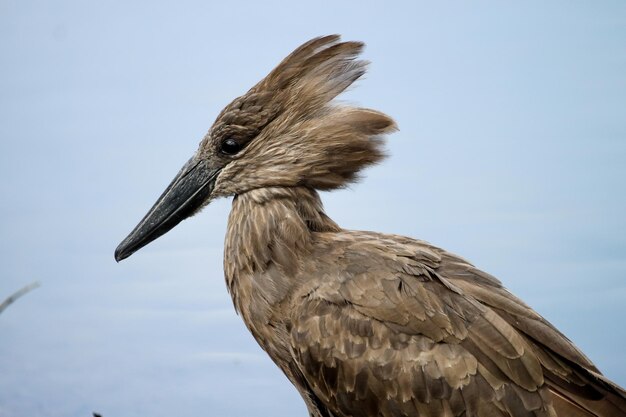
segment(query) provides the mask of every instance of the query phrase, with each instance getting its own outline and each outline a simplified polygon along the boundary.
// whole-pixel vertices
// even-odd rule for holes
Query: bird
[[[394,120],[382,112],[337,102],[335,98],[365,74],[368,63],[360,57],[365,44],[355,41],[342,41],[338,34],[310,39],[290,53],[268,75],[221,111],[194,153],[144,217],[114,251],[118,263],[196,213],[216,198],[233,197],[224,246],[224,276],[234,307],[257,342],[301,394],[310,417],[613,417],[626,416],[626,391],[610,380],[563,334],[493,277],[459,256],[421,240],[398,235],[343,229],[325,213],[319,192],[343,188],[359,179],[363,169],[379,162],[385,157],[385,136],[397,130]]]

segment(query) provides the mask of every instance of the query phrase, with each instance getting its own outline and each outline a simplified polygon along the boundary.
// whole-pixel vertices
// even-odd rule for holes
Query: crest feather
[[[277,113],[288,110],[293,110],[294,105],[302,114],[322,107],[342,92],[365,73],[368,62],[357,59],[364,46],[363,42],[339,42],[339,35],[330,35],[312,39],[296,49],[262,80],[258,83],[245,95],[235,101],[240,101],[239,107],[243,109],[247,107],[246,101],[254,101],[255,105],[259,105],[259,98],[264,99],[267,103],[266,107],[270,107]]]
[[[380,161],[384,156],[382,136],[396,129],[394,121],[383,113],[368,109],[332,104],[333,100],[366,72],[368,62],[358,58],[365,44],[359,42],[341,42],[338,34],[311,39],[291,53],[273,70],[243,96],[236,99],[223,111],[209,133],[208,141],[214,143],[213,150],[226,138],[233,138],[244,147],[235,161],[224,168],[215,189],[223,195],[240,193],[246,190],[270,186],[305,186],[322,190],[340,188],[358,179],[358,171]]]

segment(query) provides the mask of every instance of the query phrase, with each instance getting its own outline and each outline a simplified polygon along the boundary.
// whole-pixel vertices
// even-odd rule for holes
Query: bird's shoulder
[[[464,336],[463,328],[473,322],[475,317],[487,314],[496,316],[530,342],[546,347],[551,352],[591,371],[600,373],[593,364],[572,342],[550,323],[523,301],[507,290],[497,278],[483,271],[464,258],[424,241],[403,236],[361,231],[344,231],[336,234],[326,234],[317,246],[316,260],[323,260],[331,273],[325,274],[316,290],[317,294],[338,301],[344,300],[354,304],[368,306],[371,313],[383,314],[387,310],[413,317],[420,317],[420,311],[435,319],[441,314],[445,321],[451,317],[463,319],[461,323],[441,325],[443,329],[448,329],[458,336]]]
[[[459,340],[466,337],[466,324],[482,312],[483,307],[474,300],[463,296],[455,285],[437,272],[442,260],[440,251],[428,243],[393,235],[386,235],[369,232],[346,232],[329,234],[321,239],[312,258],[316,262],[306,273],[311,276],[305,291],[298,294],[300,299],[321,300],[338,305],[348,305],[368,317],[373,318],[401,331],[411,334],[424,334],[436,341],[452,338]]]
[[[479,415],[506,415],[511,406],[531,416],[553,415],[548,392],[574,392],[578,397],[593,400],[615,390],[606,384],[594,365],[561,333],[531,308],[504,288],[499,280],[475,267],[470,262],[426,242],[395,235],[348,231],[341,233],[319,235],[313,255],[314,267],[305,268],[304,291],[296,292],[290,310],[290,342],[294,358],[317,392],[339,408],[342,403],[358,404],[362,407],[413,407],[425,415],[443,413],[448,406],[453,416],[460,409],[471,409]]]
[[[332,242],[321,242],[316,258],[317,271],[311,271],[311,286],[294,301],[291,310],[291,343],[295,358],[317,393],[338,410],[354,407],[390,408],[381,415],[400,415],[410,409],[425,415],[451,414],[458,415],[464,410],[471,410],[479,415],[506,415],[506,409],[514,403],[522,403],[529,415],[551,415],[541,396],[544,382],[540,363],[525,339],[508,323],[487,306],[467,294],[439,270],[446,256],[444,252],[427,243],[398,236],[361,232],[332,236]],[[479,278],[490,285],[501,286],[495,278],[486,275]]]

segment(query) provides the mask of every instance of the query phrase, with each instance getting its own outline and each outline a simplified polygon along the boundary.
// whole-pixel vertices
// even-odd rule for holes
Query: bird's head
[[[184,166],[143,219],[115,251],[115,260],[120,261],[171,229],[184,219],[192,215],[214,198],[240,194],[256,188],[302,186],[322,190],[339,188],[355,180],[360,170],[381,160],[383,156],[381,135],[396,129],[391,118],[377,111],[335,104],[331,101],[365,73],[367,62],[357,58],[364,45],[359,42],[340,42],[338,35],[314,38],[299,47],[288,56],[267,76],[246,93],[226,106],[202,140],[196,153]]]

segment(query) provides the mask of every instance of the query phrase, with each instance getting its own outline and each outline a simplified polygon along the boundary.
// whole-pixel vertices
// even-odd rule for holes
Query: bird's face
[[[366,62],[355,59],[364,45],[354,42],[339,43],[338,35],[312,39],[300,47],[287,57],[265,78],[244,95],[236,99],[221,112],[193,156],[183,167],[146,215],[115,251],[115,260],[120,261],[167,232],[184,219],[194,214],[214,198],[240,194],[256,188],[302,186],[325,190],[341,187],[355,179],[359,170],[380,160],[383,155],[380,136],[396,128],[393,121],[382,113],[367,109],[333,106],[329,102],[365,73]]]
[[[191,216],[216,197],[238,193],[240,182],[224,180],[223,177],[233,177],[227,173],[233,170],[245,176],[246,161],[254,157],[250,152],[243,152],[247,144],[257,136],[259,132],[251,132],[252,123],[242,127],[233,117],[233,113],[239,113],[232,110],[234,101],[220,115],[212,127],[202,140],[198,149],[177,174],[153,206],[135,228],[118,247],[115,252],[115,260],[121,261],[142,247],[166,233],[187,217]]]

